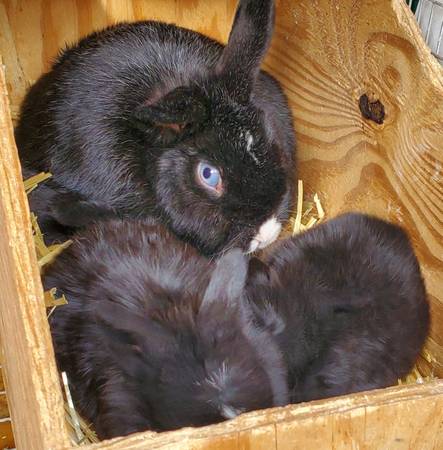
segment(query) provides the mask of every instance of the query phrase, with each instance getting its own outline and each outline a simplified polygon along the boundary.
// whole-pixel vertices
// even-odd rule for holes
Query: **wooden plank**
[[[27,199],[24,191],[18,158],[14,142],[3,69],[0,72],[0,227],[2,231],[0,235],[0,332],[4,358],[3,365],[15,435],[18,448],[29,450],[57,449],[69,444],[65,427],[62,399],[45,309],[42,288],[33,243]]]
[[[349,396],[245,414],[231,421],[198,429],[188,429],[158,434],[150,432],[137,434],[124,438],[119,438],[86,447],[87,450],[113,450],[122,449],[129,450],[154,449],[168,450],[239,449],[320,450],[364,449],[369,450],[412,448],[416,450],[438,449],[443,448],[442,426],[443,422],[443,380],[422,385],[399,386],[382,390],[356,394]]]
[[[8,404],[3,377],[3,369],[4,368],[0,367],[0,449],[4,449],[15,448],[15,444],[14,439]],[[2,358],[0,358],[0,362],[2,362]]]
[[[6,395],[6,393],[2,392],[4,393],[0,393],[0,420],[2,419],[9,418],[9,412],[8,403]]]
[[[275,424],[271,424],[255,428],[252,428],[238,432],[238,436],[237,447],[240,450],[248,450],[252,449],[257,450],[277,450],[275,435]]]
[[[1,420],[0,423],[0,449],[8,449],[15,448],[14,435],[13,437],[11,421],[9,420]]]
[[[5,389],[5,387],[3,377],[3,370],[4,369],[0,368],[0,391],[4,391]]]

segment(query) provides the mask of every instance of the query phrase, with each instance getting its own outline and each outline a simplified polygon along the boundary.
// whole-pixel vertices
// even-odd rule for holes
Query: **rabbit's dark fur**
[[[428,334],[430,318],[426,292],[418,263],[405,232],[401,228],[373,217],[357,214],[346,214],[295,237],[275,244],[269,251],[263,261],[255,259],[250,263],[249,295],[255,305],[260,323],[273,332],[285,356],[288,367],[292,402],[306,401],[392,385],[411,370]]]
[[[86,419],[92,421],[100,438],[108,438],[147,429],[164,430],[215,423],[246,411],[288,403],[287,376],[283,358],[270,334],[256,327],[247,303],[242,300],[247,271],[247,259],[238,248],[228,252],[215,263],[201,256],[191,247],[177,240],[163,227],[150,222],[124,222],[111,220],[99,223],[75,237],[74,242],[50,267],[44,278],[45,288],[56,287],[66,295],[69,303],[56,309],[50,320],[57,360],[60,370],[67,372],[75,404]]]
[[[269,0],[240,0],[227,47],[198,33],[169,24],[150,21],[116,25],[90,35],[62,53],[49,73],[42,76],[30,90],[24,102],[15,135],[22,164],[32,173],[49,170],[53,175],[44,188],[31,193],[31,206],[42,220],[43,228],[49,240],[64,238],[76,228],[106,217],[156,217],[179,237],[208,255],[233,246],[251,250],[264,247],[277,237],[281,225],[287,218],[292,201],[294,136],[291,113],[279,84],[259,68],[271,40],[274,21],[274,2]],[[220,169],[223,181],[223,194],[217,197],[196,181],[196,169],[200,160]],[[270,224],[265,234],[260,226]]]

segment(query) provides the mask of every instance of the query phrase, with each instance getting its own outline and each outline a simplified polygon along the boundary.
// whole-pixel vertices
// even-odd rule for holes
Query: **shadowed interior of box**
[[[375,15],[371,2],[336,2],[325,0],[313,2],[296,2],[282,0],[277,3],[277,22],[273,43],[264,65],[283,85],[293,111],[297,137],[298,178],[303,179],[306,195],[319,194],[328,218],[341,212],[355,210],[374,214],[401,225],[407,229],[422,267],[432,308],[432,329],[425,354],[417,364],[425,375],[443,376],[443,285],[442,274],[443,160],[441,143],[443,124],[443,73],[439,65],[433,62],[418,33],[411,34],[411,18],[406,7],[392,7],[386,1]],[[201,32],[223,42],[227,40],[236,4],[235,0],[213,2],[209,0],[163,0],[116,2],[93,1],[33,2],[2,0],[0,4],[0,50],[5,66],[13,119],[17,118],[20,103],[28,87],[48,68],[59,49],[92,31],[122,20],[156,19],[175,23]],[[386,115],[381,120],[373,106],[378,103],[383,105]]]

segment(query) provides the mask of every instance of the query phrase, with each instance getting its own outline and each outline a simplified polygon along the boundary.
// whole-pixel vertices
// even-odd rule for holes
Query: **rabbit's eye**
[[[209,164],[204,162],[200,162],[197,167],[197,178],[200,183],[203,187],[208,188],[212,191],[218,195],[222,195],[222,181],[221,177],[220,172],[217,168]]]

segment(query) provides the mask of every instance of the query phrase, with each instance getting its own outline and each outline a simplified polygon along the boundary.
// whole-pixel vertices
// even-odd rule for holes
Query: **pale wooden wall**
[[[90,446],[85,450],[143,450],[148,449],[169,450],[326,450],[440,450],[443,445],[443,434],[440,411],[443,406],[443,384],[439,382],[420,386],[411,385],[375,391],[370,394],[356,394],[327,401],[320,401],[244,414],[232,421],[197,429],[187,428],[173,432],[136,434],[126,438],[120,438]]]
[[[13,137],[13,131],[5,83],[4,71],[0,67],[0,266],[0,335],[2,347],[2,370],[4,369],[5,383],[12,420],[15,442],[19,450],[44,450],[66,448],[70,443],[66,431],[62,398],[43,296],[43,292],[31,229],[29,208],[21,176],[20,165]],[[0,438],[7,437],[5,425],[0,427]]]
[[[402,0],[381,1],[367,0],[279,0],[276,35],[264,66],[284,84],[294,113],[297,134],[300,174],[309,192],[318,191],[329,216],[351,209],[373,213],[403,225],[409,230],[424,271],[433,309],[433,329],[429,349],[441,361],[436,366],[439,374],[443,375],[443,199],[443,74],[439,65],[433,60],[419,34],[412,16]],[[236,0],[112,0],[47,0],[0,0],[0,50],[7,68],[7,79],[14,115],[28,85],[50,66],[50,62],[60,48],[93,30],[121,20],[157,19],[174,22],[200,31],[222,41],[226,41],[236,4]],[[382,125],[363,119],[357,103],[365,92],[371,98],[382,102],[386,111],[386,119]]]

